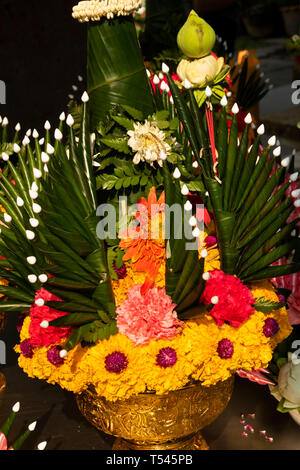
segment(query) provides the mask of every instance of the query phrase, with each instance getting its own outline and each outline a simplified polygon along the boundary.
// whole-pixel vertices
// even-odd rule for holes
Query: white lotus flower
[[[155,161],[162,167],[164,159],[165,161],[171,149],[170,145],[165,141],[166,137],[163,131],[162,131],[153,123],[146,120],[144,124],[138,123],[134,123],[134,129],[127,132],[129,136],[128,144],[135,153],[133,160],[134,165],[140,162],[148,162],[152,167]]]
[[[183,59],[179,64],[177,70],[178,75],[182,81],[187,80],[194,86],[203,87],[212,82],[221,70],[224,64],[224,58],[222,57],[216,59],[213,55],[209,55],[200,59],[193,60],[189,60]]]
[[[300,408],[300,364],[294,364],[290,361],[284,365],[280,370],[278,380],[278,388],[281,395],[283,397],[288,401],[287,405],[292,404],[294,405],[294,407],[298,405]]]

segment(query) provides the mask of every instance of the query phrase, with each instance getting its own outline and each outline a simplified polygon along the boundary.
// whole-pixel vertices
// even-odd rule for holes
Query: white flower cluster
[[[112,19],[114,15],[119,16],[124,16],[129,15],[140,8],[142,3],[141,0],[90,0],[86,1],[80,1],[78,5],[74,6],[72,16],[80,22],[99,21],[103,17],[107,17],[107,19]]]
[[[170,145],[165,140],[165,134],[153,123],[146,120],[144,124],[138,123],[134,123],[134,130],[126,132],[129,136],[128,144],[135,153],[133,160],[134,165],[140,162],[148,162],[152,167],[154,162],[157,162],[159,166],[163,167],[163,161],[165,161],[171,149]]]

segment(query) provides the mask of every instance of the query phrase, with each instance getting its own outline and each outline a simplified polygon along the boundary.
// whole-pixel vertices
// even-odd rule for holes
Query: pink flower
[[[210,272],[210,279],[206,282],[206,286],[200,302],[206,305],[212,305],[213,307],[210,311],[210,313],[218,325],[221,325],[226,322],[235,327],[238,327],[247,320],[254,311],[253,304],[255,303],[255,299],[247,287],[238,279],[231,275],[226,275],[222,270],[215,270]]]
[[[39,306],[34,302],[30,309],[30,314],[31,320],[29,330],[31,347],[49,346],[60,341],[63,338],[70,335],[72,331],[72,328],[66,327],[57,327],[49,326],[43,329],[40,325],[42,321],[50,321],[65,315],[68,313],[49,308],[45,305]],[[35,300],[42,299],[45,301],[61,301],[61,299],[42,288],[36,293]]]
[[[166,294],[165,289],[154,287],[149,289],[143,296],[141,292],[141,284],[132,286],[128,293],[126,300],[117,308],[117,325],[120,333],[125,335],[137,344],[144,344],[148,343],[150,339],[171,338],[177,333],[178,329],[183,323],[178,320],[176,312],[174,310],[175,306],[172,302],[171,298]]]

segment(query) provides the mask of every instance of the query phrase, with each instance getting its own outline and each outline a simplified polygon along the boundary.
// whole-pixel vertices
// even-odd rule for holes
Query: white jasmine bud
[[[33,208],[33,212],[37,214],[41,212],[42,211],[42,207],[38,204],[37,203],[33,203],[32,208]]]
[[[289,166],[291,159],[289,156],[281,160],[281,166],[285,168],[287,168]]]
[[[37,445],[37,449],[42,451],[46,448],[47,444],[47,441],[44,441],[42,442]]]
[[[180,178],[181,177],[181,173],[179,169],[177,168],[176,167],[173,173],[173,177],[176,179]]]
[[[239,108],[237,103],[235,103],[232,108],[231,110],[234,115],[235,113],[235,115],[239,113]]]
[[[265,132],[265,128],[264,124],[262,124],[258,127],[257,132],[258,135],[263,135]]]
[[[273,136],[269,138],[268,143],[269,146],[271,147],[275,145],[276,143],[276,137],[274,134]]]
[[[181,189],[181,194],[184,195],[188,195],[189,191],[188,187],[184,184]]]
[[[33,430],[34,432],[37,422],[36,421],[32,423],[28,426],[28,430],[32,432]]]
[[[169,73],[169,69],[170,70],[168,66],[163,62],[162,65],[162,72],[165,74]]]
[[[72,127],[74,124],[74,120],[71,114],[70,113],[67,117],[67,118],[66,122],[69,127]]]
[[[35,234],[34,232],[30,230],[26,230],[26,236],[28,240],[33,240],[35,238]]]
[[[53,146],[52,145],[48,143],[47,146],[46,150],[49,155],[50,155],[54,154],[55,150]]]
[[[185,212],[186,211],[188,212],[191,211],[193,206],[192,205],[190,201],[188,199],[184,205]]]
[[[39,281],[42,283],[46,283],[48,279],[48,276],[46,274],[43,274],[39,275]]]
[[[34,200],[38,198],[38,192],[31,189],[29,190],[29,194],[31,198],[32,199]]]
[[[191,82],[187,79],[185,79],[183,83],[183,86],[187,89],[193,88],[192,87],[192,86]]]
[[[87,92],[85,91],[82,96],[81,99],[83,103],[87,103],[89,101],[89,97]]]
[[[38,179],[42,177],[42,173],[39,169],[35,168],[33,168],[33,171],[34,177]]]
[[[195,216],[192,216],[189,220],[189,225],[192,226],[196,226],[197,224],[197,220]]]
[[[291,181],[289,182],[293,182],[297,181],[299,173],[298,172],[294,172],[296,173],[291,174],[289,180]]]
[[[41,159],[43,163],[48,163],[50,159],[49,155],[45,152],[42,152],[41,155]]]
[[[62,132],[58,129],[55,129],[54,138],[59,141],[61,141],[63,137],[63,136]]]
[[[220,103],[222,107],[226,107],[228,103],[228,101],[226,97],[226,95],[224,95],[221,100]]]
[[[205,90],[205,94],[208,98],[212,96],[212,91],[210,87],[208,85]]]
[[[20,197],[18,195],[16,202],[18,207],[22,207],[24,204],[24,200]]]
[[[30,218],[29,221],[30,225],[34,228],[35,228],[39,226],[39,223],[38,219],[34,218]]]
[[[296,189],[292,191],[291,196],[294,198],[298,198],[300,195],[300,189]]]
[[[251,124],[252,120],[252,118],[251,113],[248,113],[245,118],[244,121],[246,124]]]
[[[4,218],[5,222],[10,223],[12,221],[12,217],[7,213],[4,213]]]
[[[273,150],[273,154],[275,157],[279,157],[281,153],[281,147],[279,146],[277,147]]]
[[[195,238],[199,238],[199,237],[201,233],[198,227],[195,227],[192,232],[192,234]]]
[[[15,403],[12,408],[12,411],[15,413],[19,412],[20,408],[20,403],[19,401]]]
[[[30,142],[30,138],[29,140],[28,136],[25,136],[22,142],[22,144],[24,147],[28,145]]]
[[[36,264],[37,259],[35,258],[37,257],[31,256],[30,256],[26,258],[28,263],[28,264],[32,265]]]

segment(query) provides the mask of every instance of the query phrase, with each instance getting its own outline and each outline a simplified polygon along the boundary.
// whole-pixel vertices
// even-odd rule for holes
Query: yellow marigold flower
[[[20,334],[20,340],[21,342],[25,340],[25,339],[29,339],[30,337],[29,331],[30,323],[31,320],[29,315],[27,316],[26,316],[23,322],[22,327]]]
[[[127,398],[132,395],[140,393],[145,391],[144,369],[145,365],[144,354],[144,348],[140,346],[134,346],[133,342],[123,335],[119,334],[110,337],[108,340],[100,341],[94,346],[88,349],[87,354],[83,357],[82,366],[87,372],[91,382],[99,394],[112,401],[123,398]]]
[[[151,340],[147,346],[142,349],[144,360],[143,376],[148,390],[154,391],[158,394],[162,394],[168,391],[179,389],[189,382],[189,378],[193,370],[194,365],[186,360],[186,354],[189,348],[189,345],[184,336],[179,334],[170,340]]]
[[[75,348],[68,352],[63,364],[59,366],[55,366],[48,361],[47,354],[48,348],[45,347],[35,348],[34,353],[32,358],[26,358],[21,354],[18,360],[19,366],[26,372],[29,377],[47,380],[48,383],[57,384],[66,389],[75,393],[78,393],[87,388],[89,381],[89,377],[86,371],[85,371],[83,358],[87,352],[87,348],[82,348],[79,344]],[[19,346],[14,349],[19,353]]]

